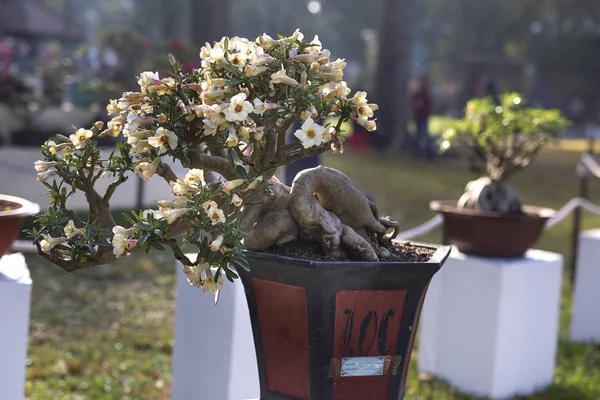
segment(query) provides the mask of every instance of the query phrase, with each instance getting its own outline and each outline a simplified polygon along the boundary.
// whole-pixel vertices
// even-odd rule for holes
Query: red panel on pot
[[[336,297],[334,350],[333,393],[333,400],[370,400],[387,399],[390,389],[391,377],[397,367],[396,349],[405,303],[406,291],[344,291],[338,292]]]
[[[260,324],[262,348],[265,363],[267,386],[271,392],[278,393],[300,400],[309,400],[309,357],[307,305],[305,292],[303,288],[253,278],[252,282],[255,293]]]

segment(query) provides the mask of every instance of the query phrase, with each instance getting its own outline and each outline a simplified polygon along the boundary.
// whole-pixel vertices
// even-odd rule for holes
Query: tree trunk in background
[[[190,40],[195,46],[200,46],[207,42],[211,43],[215,41],[219,41],[222,37],[232,33],[229,30],[229,0],[191,0],[190,13]]]
[[[378,127],[376,139],[378,150],[397,151],[408,144],[408,137],[407,122],[409,114],[409,106],[408,85],[410,80],[411,70],[412,37],[410,25],[413,7],[415,0],[384,0],[381,9],[382,14],[378,40],[379,44],[377,73],[375,86],[376,100],[380,107],[377,123]]]

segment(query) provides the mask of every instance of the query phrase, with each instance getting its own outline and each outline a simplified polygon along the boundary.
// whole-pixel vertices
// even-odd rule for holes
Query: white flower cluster
[[[180,160],[183,165],[194,165],[193,158],[213,153],[213,149],[229,154],[229,163],[239,179],[230,178],[216,189],[205,182],[203,169],[191,169],[186,176],[169,182],[174,199],[158,201],[158,210],[147,210],[162,229],[169,230],[183,219],[196,228],[201,227],[209,241],[202,244],[212,255],[213,265],[187,267],[186,273],[193,284],[211,291],[218,290],[221,278],[214,279],[210,269],[218,263],[218,257],[230,257],[228,246],[241,246],[238,239],[233,240],[229,226],[240,213],[246,193],[261,185],[269,169],[284,164],[289,148],[281,139],[297,120],[303,123],[293,134],[301,143],[291,146],[296,158],[341,147],[341,124],[352,119],[370,131],[377,129],[373,114],[378,106],[368,103],[365,92],[357,92],[350,98],[351,90],[343,79],[346,62],[341,59],[332,60],[316,35],[311,42],[306,42],[302,33],[297,29],[291,36],[275,39],[264,33],[253,41],[238,37],[225,37],[212,45],[208,43],[200,49],[201,67],[191,73],[182,73],[176,60],[171,57],[175,72],[172,77],[161,78],[158,72],[146,71],[138,76],[139,92],[126,92],[118,99],[111,100],[106,109],[112,117],[105,128],[100,121],[90,129],[77,129],[70,137],[60,136],[60,144],[49,140],[45,145],[46,160],[35,162],[38,179],[43,182],[54,176],[88,180],[79,184],[78,189],[96,178],[87,169],[110,172],[125,180],[123,173],[131,170],[142,179],[148,180],[158,173],[165,177],[163,159],[167,156]],[[117,226],[112,229],[112,251],[117,258],[123,256],[144,242],[140,229]],[[105,161],[90,158],[91,143],[106,136],[123,138],[120,157]],[[65,246],[85,233],[71,222],[65,228],[65,237],[52,238],[48,233],[41,242],[43,251],[50,252],[55,246]],[[277,157],[264,162],[262,155],[272,151],[273,137],[277,138]],[[335,127],[323,122],[330,119],[339,120]],[[232,154],[241,165],[234,165]]]

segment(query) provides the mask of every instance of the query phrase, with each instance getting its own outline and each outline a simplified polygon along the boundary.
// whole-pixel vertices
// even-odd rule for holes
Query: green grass
[[[174,299],[174,264],[169,254],[157,252],[148,257],[139,255],[124,259],[115,265],[101,267],[70,275],[32,255],[27,257],[34,282],[27,376],[27,394],[29,399],[168,399],[170,386]],[[445,158],[429,163],[398,157],[392,158],[348,153],[341,155],[325,155],[324,164],[344,170],[367,194],[375,198],[381,211],[399,220],[405,229],[411,228],[434,216],[427,205],[431,199],[457,199],[468,180],[476,177],[468,173],[460,161]],[[539,400],[591,400],[600,398],[600,347],[568,344],[571,289],[565,278],[561,314],[561,326],[557,368],[554,383],[546,392],[528,398]],[[574,173],[581,147],[571,144],[562,148],[552,148],[544,152],[539,160],[514,181],[527,203],[558,208],[576,194],[578,186]],[[418,380],[414,361],[410,371],[407,397],[411,400],[461,400],[470,398],[459,394],[440,382]],[[538,247],[568,255],[570,250],[570,219],[546,231]],[[600,218],[585,214],[584,228],[600,227]],[[600,204],[600,181],[591,185],[592,201]],[[440,232],[436,231],[418,239],[433,242],[439,242]]]

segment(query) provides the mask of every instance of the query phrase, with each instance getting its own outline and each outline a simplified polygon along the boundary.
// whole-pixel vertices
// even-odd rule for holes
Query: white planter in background
[[[187,282],[182,266],[178,261],[176,275],[176,301],[173,361],[172,400],[191,400],[195,399],[218,400],[242,400],[260,397],[260,390],[254,343],[247,303],[242,283],[237,279],[234,284],[226,280],[215,307],[213,295],[204,293]]]
[[[577,271],[574,289],[573,307],[570,336],[572,341],[579,342],[600,342],[600,292],[599,288],[600,278],[600,229],[587,231],[582,233],[580,239],[578,253]]]
[[[561,255],[539,250],[531,250],[522,258],[511,260],[467,256],[454,249],[448,261],[434,277],[430,285],[421,316],[418,355],[418,368],[420,372],[430,374],[447,382],[462,392],[488,397],[492,399],[507,399],[517,395],[530,394],[551,384],[553,380],[559,325],[560,298],[563,260]]]
[[[29,333],[29,320],[32,282],[23,254],[17,253],[3,256],[0,260],[0,398],[9,400],[19,400],[25,398],[25,384],[27,349]]]

